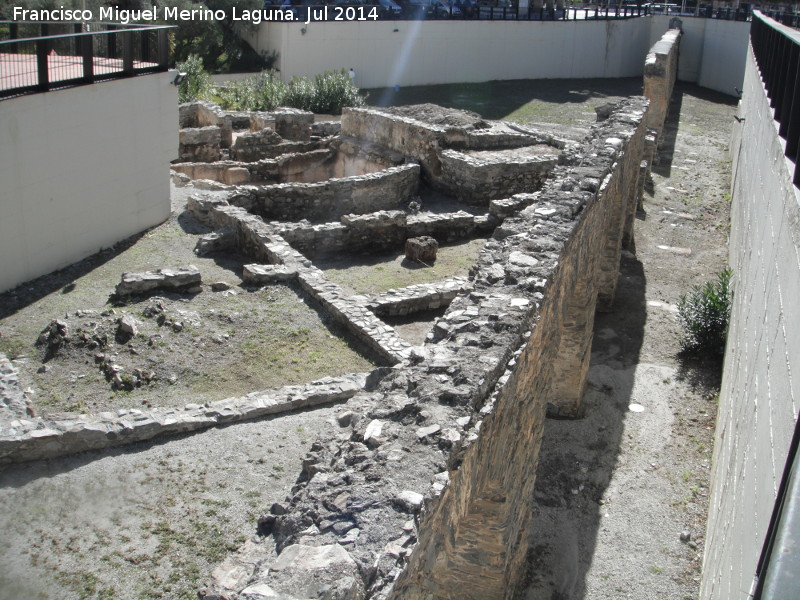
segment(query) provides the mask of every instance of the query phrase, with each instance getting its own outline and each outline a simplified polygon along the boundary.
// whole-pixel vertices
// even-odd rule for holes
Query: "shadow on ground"
[[[586,574],[594,555],[601,515],[603,497],[617,462],[624,429],[624,419],[632,399],[635,369],[642,345],[646,315],[645,291],[646,283],[642,263],[635,259],[623,257],[615,303],[611,313],[596,315],[589,380],[584,397],[586,416],[579,420],[548,420],[545,426],[538,469],[533,510],[537,526],[533,529],[529,558],[530,572],[516,598],[520,600],[556,600],[577,599],[585,597]]]
[[[399,88],[379,88],[367,90],[369,104],[380,107],[424,103],[432,103],[451,108],[474,111],[489,119],[502,119],[529,103],[536,101],[555,105],[582,104],[588,100],[642,94],[642,81],[640,77],[620,79],[526,80],[494,81],[478,83],[445,84],[429,86],[414,86]]]

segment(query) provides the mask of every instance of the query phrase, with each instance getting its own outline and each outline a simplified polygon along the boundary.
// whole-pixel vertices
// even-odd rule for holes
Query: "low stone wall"
[[[414,119],[403,115],[371,109],[344,109],[342,116],[342,134],[382,145],[419,163],[424,177],[435,188],[471,204],[486,206],[489,200],[508,197],[517,193],[537,191],[558,161],[559,152],[567,144],[552,137],[519,128],[513,128],[508,124],[479,121],[480,128],[460,127],[447,127]],[[543,146],[551,148],[552,152],[542,152]]]
[[[286,278],[297,278],[299,285],[332,317],[372,351],[379,360],[391,366],[407,359],[412,346],[400,338],[393,329],[378,319],[369,309],[364,298],[350,297],[337,285],[329,281],[321,270],[313,266],[309,260],[290,246],[277,232],[275,226],[264,222],[258,217],[249,213],[240,207],[229,205],[223,198],[191,196],[187,208],[202,222],[214,228],[231,232],[237,249],[244,254],[269,265],[285,266]],[[275,271],[264,276],[269,279]]]
[[[347,214],[363,214],[381,210],[389,210],[397,208],[415,198],[419,182],[419,164],[406,164],[369,174],[343,178],[336,178],[317,183],[289,183],[258,187],[250,186],[239,188],[229,201],[267,219],[288,221],[306,219],[314,222],[334,221]]]
[[[444,143],[446,128],[426,124],[410,118],[388,114],[372,109],[346,108],[342,111],[341,130],[343,135],[374,143],[404,155],[419,163],[422,169],[422,174],[428,179],[440,176],[440,166],[438,151]]]
[[[380,317],[405,316],[418,312],[437,309],[448,306],[459,295],[472,288],[471,284],[466,277],[455,277],[445,281],[428,284],[420,284],[399,289],[395,289],[369,297],[367,307]]]
[[[478,232],[489,232],[501,221],[488,215],[476,216],[463,211],[452,213],[422,213],[411,215],[399,210],[389,211],[379,211],[363,215],[344,215],[339,222],[331,222],[313,225],[301,222],[287,222],[273,223],[275,230],[293,247],[309,258],[339,253],[350,253],[368,250],[388,250],[400,248],[408,238],[426,235],[431,236],[442,242],[450,242],[468,237]]]
[[[441,175],[435,182],[437,188],[468,204],[480,206],[488,206],[490,200],[506,198],[518,193],[531,193],[539,190],[558,162],[558,157],[556,153],[531,152],[531,147],[524,147],[517,150],[494,152],[466,153],[453,150],[445,150],[440,153],[441,165]]]
[[[230,147],[232,139],[232,132],[244,130],[258,131],[268,128],[272,129],[283,139],[295,141],[308,141],[311,135],[314,116],[311,112],[285,107],[281,107],[269,112],[226,111],[211,102],[203,101],[195,101],[179,105],[179,128],[199,128],[209,126],[218,126],[222,131],[223,147]]]
[[[179,135],[179,145],[178,160],[189,162],[195,161],[202,162],[212,162],[221,159],[221,131],[219,127],[213,126],[206,126],[201,128],[185,128],[180,130]]]
[[[284,139],[272,129],[265,129],[237,136],[231,147],[230,153],[232,158],[239,161],[248,162],[258,161],[262,159],[276,158],[285,154],[308,152],[324,147],[324,142],[320,140],[288,141]]]
[[[201,430],[219,425],[255,419],[288,411],[346,400],[365,388],[367,374],[353,374],[335,378],[329,377],[304,385],[289,386],[205,404],[188,404],[182,408],[154,409],[150,410],[124,409],[96,414],[76,414],[71,418],[20,418],[0,421],[0,464],[43,459],[145,441],[161,435],[171,435]]]
[[[32,413],[32,409],[30,399],[20,385],[18,372],[13,363],[9,360],[5,354],[0,353],[0,423],[9,421],[18,418],[26,418]]]
[[[471,273],[472,290],[455,298],[422,348],[411,349],[403,366],[388,371],[372,393],[357,396],[362,408],[348,420],[349,439],[316,444],[304,463],[304,473],[280,513],[262,518],[262,531],[272,533],[279,551],[294,555],[308,545],[324,549],[339,544],[357,565],[360,580],[351,580],[347,598],[441,598],[490,599],[511,597],[524,574],[531,520],[530,507],[545,413],[580,415],[596,302],[607,306],[613,301],[625,222],[635,207],[635,193],[644,144],[646,99],[625,100],[609,119],[596,127],[580,153],[570,155],[529,207],[505,221],[485,247]],[[226,598],[236,598],[241,589],[285,589],[282,569],[272,569],[264,559],[272,543],[268,540],[261,551],[251,545],[242,559],[232,558],[225,568],[242,576],[234,580],[217,573]]]

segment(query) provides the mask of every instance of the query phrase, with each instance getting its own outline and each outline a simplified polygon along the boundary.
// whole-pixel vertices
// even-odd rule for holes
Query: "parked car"
[[[463,14],[459,6],[455,4],[454,0],[449,1],[443,0],[437,0],[433,3],[435,16],[439,18],[461,18]]]
[[[478,8],[476,0],[455,0],[454,5],[459,8],[464,17],[469,18],[474,18],[478,13]]]

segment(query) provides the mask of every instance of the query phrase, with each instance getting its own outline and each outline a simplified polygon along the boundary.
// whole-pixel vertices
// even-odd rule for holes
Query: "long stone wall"
[[[700,597],[704,600],[746,600],[752,583],[800,407],[800,288],[800,194],[792,182],[793,165],[783,155],[784,143],[777,135],[773,114],[751,51],[748,58],[739,116],[743,119],[735,123],[732,146],[733,170],[729,260],[733,275],[733,304],[727,344],[714,451],[707,537]]]
[[[328,377],[311,383],[252,393],[240,398],[231,398],[202,405],[190,403],[181,408],[167,408],[147,410],[125,409],[93,415],[76,414],[71,417],[54,419],[22,415],[0,421],[0,464],[44,459],[145,441],[161,435],[173,435],[206,429],[212,427],[345,400],[363,389],[367,381],[367,374],[354,374],[335,378]],[[6,368],[4,362],[0,357],[0,367]]]
[[[403,366],[387,371],[373,392],[355,397],[360,410],[349,419],[347,441],[318,442],[306,460],[300,482],[279,512],[262,518],[262,532],[272,532],[279,550],[289,556],[337,550],[347,568],[345,598],[508,598],[522,577],[531,515],[527,514],[546,411],[573,416],[580,413],[596,300],[613,298],[623,235],[628,212],[633,211],[645,134],[644,117],[646,99],[629,99],[605,122],[598,124],[580,152],[569,155],[542,192],[516,201],[533,203],[516,217],[508,218],[485,247],[470,275],[472,289],[454,299],[422,348],[410,349]],[[235,597],[241,590],[266,590],[301,598],[319,593],[317,577],[296,564],[289,582],[283,562],[267,564],[254,547],[233,558],[216,575],[222,594],[207,589],[206,597]]]

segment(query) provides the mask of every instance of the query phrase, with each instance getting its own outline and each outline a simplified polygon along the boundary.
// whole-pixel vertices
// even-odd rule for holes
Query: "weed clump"
[[[689,294],[682,295],[678,303],[678,313],[683,332],[682,346],[684,354],[695,355],[712,355],[720,358],[724,353],[731,307],[732,293],[730,289],[731,270],[727,269],[717,275],[716,279],[712,280],[701,286],[694,286]]]

